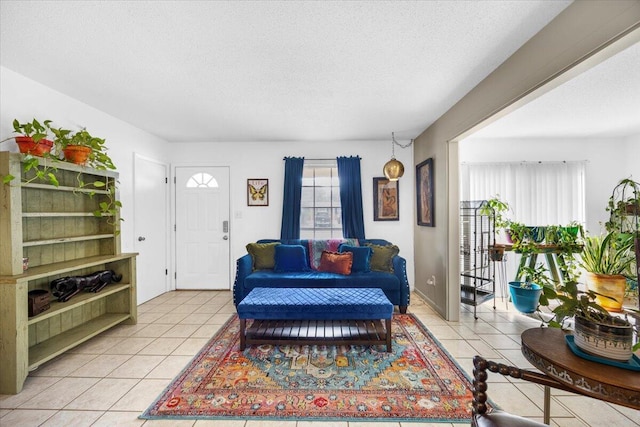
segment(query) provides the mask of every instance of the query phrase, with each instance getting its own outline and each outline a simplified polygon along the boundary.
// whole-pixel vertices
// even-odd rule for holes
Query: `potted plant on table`
[[[545,323],[552,327],[564,328],[568,327],[568,319],[574,319],[574,329],[570,344],[576,346],[585,353],[612,360],[624,362],[629,361],[635,351],[640,348],[640,342],[634,342],[634,331],[637,338],[638,325],[631,322],[625,317],[614,316],[596,302],[597,293],[590,290],[580,290],[577,282],[570,281],[564,284],[557,291],[549,290],[551,294],[549,300],[555,300],[559,303],[552,310],[553,317]]]
[[[620,361],[628,361],[632,356],[632,352],[640,347],[640,343],[633,344],[634,329],[638,326],[633,324],[625,317],[612,315],[606,307],[616,307],[616,297],[607,290],[603,291],[598,288],[594,289],[591,281],[586,290],[580,290],[577,280],[572,279],[565,282],[555,290],[545,289],[547,300],[540,305],[549,305],[549,301],[554,300],[559,304],[552,309],[553,317],[545,323],[553,327],[566,327],[568,319],[574,319],[573,343],[584,352],[609,359]],[[590,274],[620,276],[624,280],[623,274],[631,263],[630,238],[610,233],[604,236],[586,237],[583,251],[581,255],[580,265]]]

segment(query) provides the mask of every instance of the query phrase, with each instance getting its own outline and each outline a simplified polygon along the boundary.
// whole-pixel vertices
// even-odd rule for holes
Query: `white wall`
[[[601,224],[608,220],[608,214],[605,209],[612,190],[619,180],[633,175],[636,180],[640,179],[640,167],[636,159],[640,159],[640,134],[632,138],[554,139],[513,139],[507,140],[493,139],[468,138],[460,142],[460,162],[477,162],[544,161],[578,161],[587,160],[586,171],[586,229],[592,234],[598,234],[601,230]]]
[[[110,155],[120,174],[120,195],[123,205],[121,216],[125,220],[121,227],[122,252],[134,252],[133,152],[136,152],[150,158],[168,163],[169,154],[167,142],[88,105],[27,78],[4,67],[0,67],[0,141],[13,136],[12,120],[17,119],[22,123],[36,118],[40,120],[50,119],[55,127],[74,129],[86,127],[92,134],[106,139]],[[12,140],[0,143],[0,151],[18,151],[15,142]]]
[[[400,253],[407,261],[407,271],[409,282],[413,288],[414,280],[413,245],[414,201],[414,188],[413,154],[411,149],[395,149],[396,158],[405,164],[405,175],[399,180],[400,210],[400,221],[373,221],[373,177],[382,177],[382,167],[391,157],[390,141],[283,142],[185,143],[171,145],[172,167],[188,165],[230,166],[231,183],[231,254],[233,260],[245,254],[245,244],[266,238],[279,238],[281,227],[284,173],[284,156],[318,159],[334,158],[338,156],[360,156],[365,228],[366,237],[386,239],[400,247]],[[248,207],[246,197],[246,181],[250,178],[269,178],[269,207]]]
[[[640,133],[635,135],[629,136],[625,139],[626,166],[625,170],[627,170],[631,176],[635,181],[640,182]]]

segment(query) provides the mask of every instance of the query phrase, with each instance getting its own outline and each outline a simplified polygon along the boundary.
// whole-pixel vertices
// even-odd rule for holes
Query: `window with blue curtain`
[[[365,238],[364,228],[360,171],[360,157],[339,157],[335,160],[327,159],[319,160],[289,157],[285,158],[285,175],[281,239],[292,239]]]

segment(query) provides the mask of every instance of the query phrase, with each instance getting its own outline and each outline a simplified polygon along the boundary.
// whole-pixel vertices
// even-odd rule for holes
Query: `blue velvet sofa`
[[[391,258],[389,267],[390,271],[380,271],[374,270],[354,271],[349,274],[341,274],[325,271],[319,271],[311,267],[297,271],[281,271],[276,268],[268,268],[256,269],[252,255],[248,253],[236,260],[237,268],[233,291],[233,299],[236,307],[253,288],[261,287],[268,288],[380,288],[392,304],[399,307],[400,313],[406,313],[410,298],[410,289],[406,273],[406,260],[397,254]],[[259,244],[268,243],[286,245],[301,245],[307,252],[307,256],[314,251],[314,245],[323,242],[319,240],[289,240],[285,241],[266,239],[255,242]],[[391,246],[390,242],[380,239],[361,239],[354,245],[363,246],[372,245]]]

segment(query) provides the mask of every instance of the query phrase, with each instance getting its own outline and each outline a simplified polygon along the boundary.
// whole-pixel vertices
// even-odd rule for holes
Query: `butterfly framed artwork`
[[[269,206],[268,179],[261,179],[254,178],[252,179],[247,179],[247,202],[248,206]]]
[[[374,208],[374,221],[399,221],[399,181],[390,181],[383,177],[373,177],[373,184]]]

